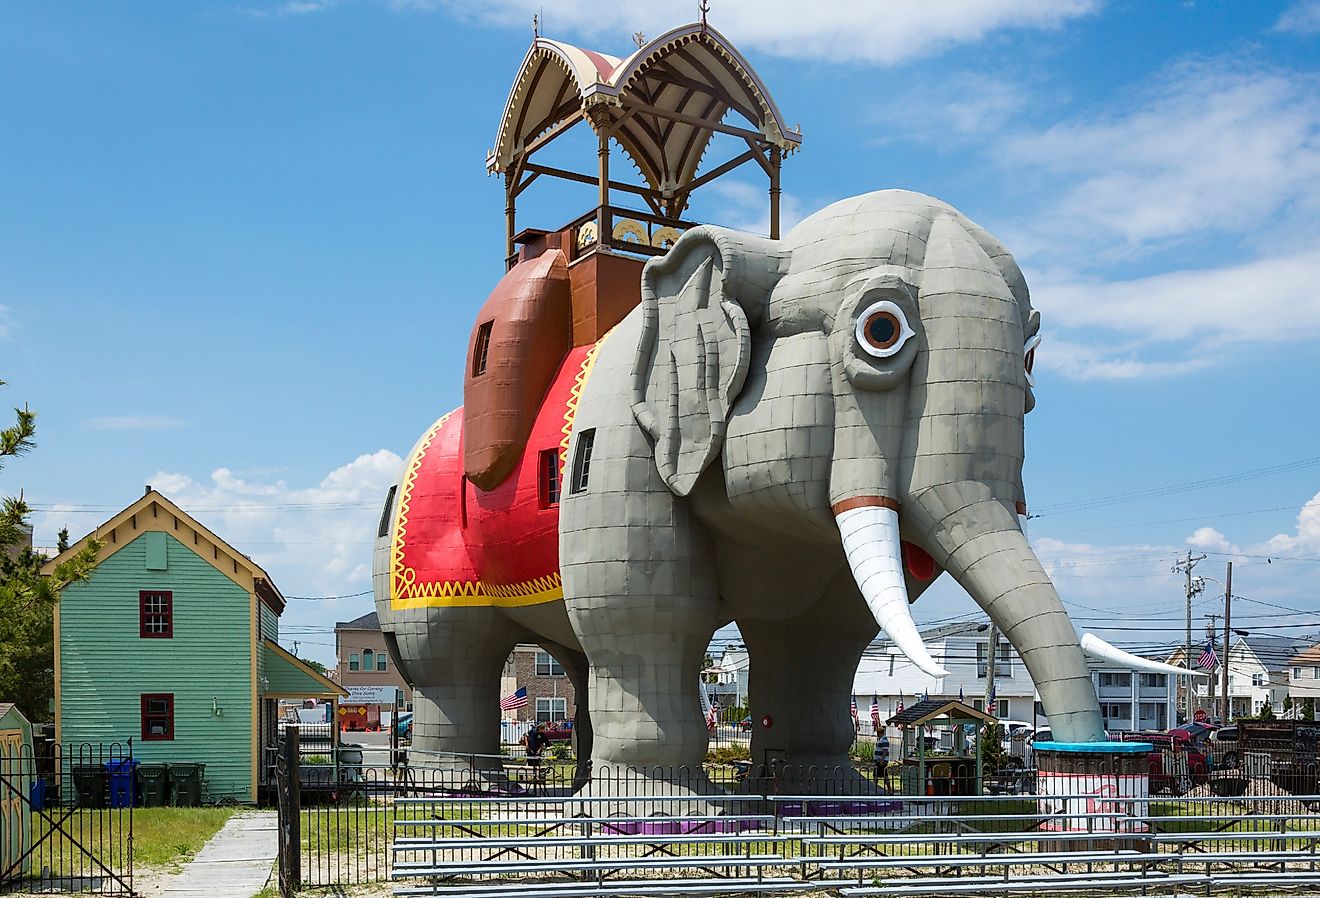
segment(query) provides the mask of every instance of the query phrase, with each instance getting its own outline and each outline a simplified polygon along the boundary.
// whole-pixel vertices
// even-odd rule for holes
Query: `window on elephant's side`
[[[588,485],[591,456],[594,443],[594,429],[588,429],[579,434],[576,448],[571,486],[571,492],[576,493],[584,492]]]
[[[548,508],[559,504],[561,491],[560,474],[560,453],[558,448],[540,451],[538,462],[539,495],[541,508]]]
[[[493,320],[480,324],[474,343],[471,370],[473,376],[478,376],[486,372],[490,344],[493,327]]]
[[[397,485],[392,485],[388,491],[378,528],[378,537],[385,537],[389,535],[391,522],[390,518],[393,507],[397,489]]]

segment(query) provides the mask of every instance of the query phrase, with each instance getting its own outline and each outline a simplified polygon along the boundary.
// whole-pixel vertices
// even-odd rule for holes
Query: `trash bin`
[[[104,808],[106,801],[106,771],[103,765],[73,765],[71,770],[76,796],[76,806],[82,808]]]
[[[107,774],[109,797],[109,808],[122,808],[131,807],[135,804],[134,772],[138,762],[127,758],[121,758],[105,762],[105,767]]]
[[[37,812],[44,810],[45,806],[45,802],[46,782],[44,778],[37,777],[32,783],[29,795],[31,810]]]
[[[137,769],[138,785],[142,806],[147,807],[163,807],[169,804],[170,797],[169,768],[164,764],[140,764]]]
[[[205,765],[200,763],[177,763],[168,765],[173,800],[171,804],[181,807],[196,807],[201,805],[202,797],[202,780]]]

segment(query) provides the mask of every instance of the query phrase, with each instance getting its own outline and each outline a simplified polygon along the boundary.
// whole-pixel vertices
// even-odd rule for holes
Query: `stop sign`
[[[1198,723],[1204,723],[1207,719],[1207,712],[1203,709],[1197,709],[1194,713],[1194,721]]]

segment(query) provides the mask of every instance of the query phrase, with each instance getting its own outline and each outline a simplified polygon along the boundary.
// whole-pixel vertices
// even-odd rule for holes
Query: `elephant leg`
[[[879,631],[846,569],[835,578],[815,605],[795,618],[783,621],[739,620],[738,625],[750,653],[749,689],[752,730],[751,751],[756,769],[773,773],[781,790],[844,794],[868,790],[868,782],[854,771],[847,756],[856,736],[850,713],[850,700],[855,674],[863,651]]]
[[[503,779],[500,755],[500,680],[503,667],[514,646],[530,636],[524,629],[504,618],[496,608],[463,607],[430,610],[425,622],[406,629],[396,622],[396,633],[408,658],[414,686],[414,735],[411,756],[414,766],[442,770],[444,778],[479,775],[485,778]]]
[[[562,530],[564,587],[568,612],[590,664],[587,693],[593,732],[591,792],[599,794],[625,794],[638,787],[626,779],[644,775],[649,793],[694,794],[709,788],[701,767],[709,741],[697,691],[704,653],[719,619],[720,604],[711,554],[704,529],[682,504],[663,494],[600,493],[593,521],[620,522],[613,525]],[[664,524],[644,520],[636,510],[659,507],[666,510]]]

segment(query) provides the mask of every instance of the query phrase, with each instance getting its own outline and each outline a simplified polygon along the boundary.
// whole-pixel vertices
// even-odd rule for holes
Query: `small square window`
[[[139,591],[140,638],[172,638],[173,629],[172,622],[172,591],[147,591]]]
[[[174,739],[174,694],[141,694],[141,738],[145,741],[170,741]]]
[[[564,670],[557,660],[547,652],[543,651],[537,651],[535,658],[535,670],[537,676],[564,676]]]
[[[473,348],[471,372],[473,376],[478,376],[484,373],[487,368],[488,357],[493,327],[493,320],[481,324],[478,328]]]
[[[360,657],[358,653],[354,653],[349,655],[349,664],[348,669],[351,671],[356,671],[360,670]]]
[[[588,485],[591,457],[594,444],[594,429],[589,429],[580,433],[578,437],[575,455],[572,482],[572,493],[584,492]]]
[[[547,508],[558,505],[560,500],[561,487],[560,478],[560,453],[558,449],[549,449],[540,451],[538,465],[538,472],[540,507]]]

